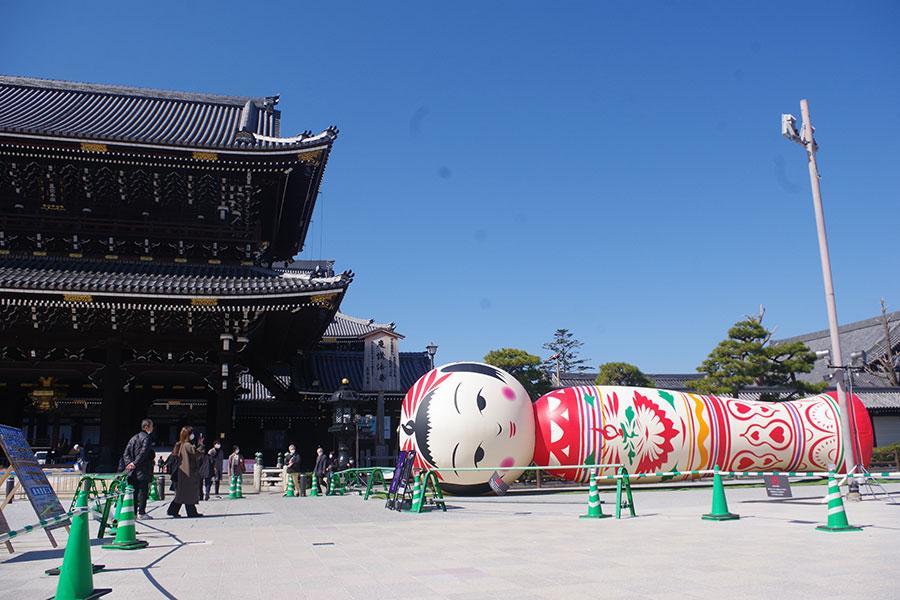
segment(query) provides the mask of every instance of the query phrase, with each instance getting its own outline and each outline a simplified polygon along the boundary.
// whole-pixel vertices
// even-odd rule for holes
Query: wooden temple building
[[[62,440],[96,446],[98,467],[110,467],[145,415],[155,419],[160,443],[171,443],[182,423],[250,452],[264,448],[269,429],[293,436],[309,458],[309,445],[328,442],[331,409],[323,402],[347,376],[359,388],[366,381],[367,340],[395,345],[378,360],[398,372],[387,382],[369,386],[384,401],[428,368],[424,352],[409,358],[405,382],[400,376],[399,335],[390,327],[360,327],[350,336],[336,335],[358,320],[335,317],[354,274],[334,271],[332,262],[292,261],[302,248],[337,129],[282,138],[277,96],[253,98],[195,94],[0,76],[0,422],[25,427],[33,444],[46,446]],[[319,375],[322,364],[336,368],[340,379]],[[342,373],[358,363],[364,368],[357,373]]]

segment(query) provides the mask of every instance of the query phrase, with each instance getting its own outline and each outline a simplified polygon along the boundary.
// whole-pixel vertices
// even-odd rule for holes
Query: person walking
[[[210,459],[203,442],[202,435],[200,441],[196,448],[199,458],[199,500],[209,500],[209,491],[211,483],[211,470]]]
[[[317,447],[316,451],[317,455],[316,461],[314,469],[314,473],[316,480],[315,484],[319,493],[323,493],[323,485],[325,485],[325,478],[327,470],[327,462],[328,460],[323,451],[322,447]],[[326,492],[327,490],[327,484],[326,486]]]
[[[300,475],[300,458],[299,454],[296,450],[296,446],[292,443],[289,447],[287,456],[285,462],[285,466],[287,474],[293,481],[295,493],[298,495],[300,494],[300,485],[299,481]]]
[[[174,470],[175,480],[175,496],[167,511],[170,516],[179,518],[181,506],[185,505],[188,517],[198,517],[203,516],[195,509],[199,501],[200,479],[199,469],[200,455],[193,444],[194,436],[191,426],[183,426],[180,432],[179,439],[173,451],[176,466]]]
[[[224,456],[221,447],[221,443],[217,440],[208,452],[210,467],[210,480],[205,489],[205,499],[209,501],[211,485],[214,485],[215,495],[219,498],[220,492],[220,483],[222,476],[222,469]]]
[[[138,519],[150,518],[146,513],[146,508],[149,484],[153,478],[153,469],[155,454],[150,438],[154,428],[152,419],[146,418],[141,421],[141,431],[131,437],[120,460],[119,469],[128,473],[127,482],[134,487],[134,500]]]

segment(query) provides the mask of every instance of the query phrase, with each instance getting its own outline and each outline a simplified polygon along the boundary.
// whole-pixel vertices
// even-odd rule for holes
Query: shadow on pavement
[[[63,546],[55,549],[39,550],[28,551],[17,555],[4,561],[3,564],[26,562],[54,559],[62,559],[65,550]],[[98,546],[105,543],[109,543],[109,539],[90,539],[91,546]]]

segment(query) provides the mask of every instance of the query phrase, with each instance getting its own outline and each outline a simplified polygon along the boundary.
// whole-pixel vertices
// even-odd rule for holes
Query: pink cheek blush
[[[515,463],[514,459],[511,457],[506,457],[501,461],[500,466],[502,468],[507,468],[512,467]]]
[[[512,401],[516,399],[516,393],[511,387],[505,386],[502,391],[503,394],[506,399]]]

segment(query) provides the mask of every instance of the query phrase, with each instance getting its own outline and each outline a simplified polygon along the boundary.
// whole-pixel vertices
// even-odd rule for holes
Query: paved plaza
[[[742,516],[738,521],[714,523],[699,519],[710,507],[711,491],[709,487],[674,490],[636,490],[637,519],[584,520],[586,494],[513,495],[502,498],[451,498],[446,513],[435,511],[417,515],[387,511],[381,500],[356,497],[285,498],[265,493],[240,500],[215,500],[200,504],[203,519],[166,518],[164,502],[153,503],[154,520],[138,522],[138,536],[150,542],[150,548],[134,551],[105,551],[93,540],[92,560],[107,567],[94,577],[95,586],[114,589],[108,598],[179,598],[446,599],[703,598],[855,598],[878,599],[900,598],[897,558],[900,553],[900,506],[871,500],[846,504],[850,522],[864,527],[862,532],[834,534],[815,531],[825,518],[824,485],[795,486],[793,501],[768,501],[763,488],[727,487],[729,507]],[[51,598],[57,581],[42,572],[60,563],[66,534],[59,529],[60,548],[53,551],[40,531],[16,540],[16,554],[0,558],[0,598]],[[13,528],[33,517],[27,501],[17,501],[4,510]],[[615,495],[607,490],[601,494],[606,513]]]

